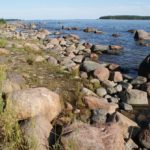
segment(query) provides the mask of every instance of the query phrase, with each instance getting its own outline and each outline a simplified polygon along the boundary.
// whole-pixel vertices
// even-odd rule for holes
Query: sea
[[[79,36],[80,36],[81,41],[84,41],[89,42],[93,44],[114,45],[119,45],[125,47],[120,55],[112,55],[104,54],[100,56],[99,61],[113,63],[119,64],[123,69],[124,71],[133,76],[136,76],[140,64],[147,55],[150,54],[150,47],[141,46],[138,42],[134,40],[134,35],[133,33],[129,33],[128,30],[134,29],[135,30],[144,30],[148,32],[150,32],[150,20],[102,20],[99,19],[95,20],[46,20],[36,21],[34,22],[38,23],[39,28],[45,28],[52,32],[56,32],[58,31],[62,33],[61,36],[63,36],[67,34],[75,34]],[[82,30],[88,27],[92,27],[104,32],[104,34],[86,33]],[[78,27],[81,29],[79,30],[62,30],[62,26],[67,27]],[[112,34],[118,34],[121,36],[116,38],[112,37]]]

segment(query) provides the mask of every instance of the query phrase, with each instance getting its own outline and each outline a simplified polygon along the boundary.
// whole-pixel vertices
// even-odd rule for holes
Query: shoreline
[[[25,86],[21,86],[19,81],[11,81],[13,86],[9,93],[13,93],[16,89],[14,87],[22,87],[18,90],[21,92],[27,89],[32,90],[35,88],[44,87],[58,94],[62,105],[62,109],[60,113],[60,108],[50,108],[58,113],[51,121],[56,120],[52,123],[59,125],[63,128],[70,127],[70,124],[74,124],[74,120],[83,121],[85,125],[79,124],[79,131],[85,128],[91,128],[99,124],[104,124],[107,131],[107,114],[113,117],[114,114],[119,117],[118,124],[111,121],[110,124],[115,124],[119,129],[123,128],[124,132],[118,130],[121,136],[122,141],[121,146],[124,147],[129,145],[123,140],[127,138],[135,139],[127,135],[132,133],[128,131],[129,127],[135,126],[139,129],[139,128],[143,129],[142,124],[142,120],[136,120],[140,112],[134,115],[134,105],[141,105],[146,104],[149,108],[149,98],[147,89],[141,89],[143,85],[147,85],[149,80],[145,77],[140,76],[133,78],[121,72],[121,68],[118,64],[104,63],[98,63],[99,55],[103,55],[103,53],[112,54],[120,53],[123,48],[118,45],[96,45],[86,42],[81,42],[79,36],[72,34],[56,38],[49,38],[48,35],[60,35],[59,31],[54,33],[52,33],[45,29],[36,30],[36,24],[24,25],[26,24],[20,24],[12,25],[10,24],[0,29],[0,33],[3,40],[0,50],[1,56],[4,61],[3,63],[8,66],[8,71],[17,74],[20,78],[25,80]],[[125,117],[123,112],[131,113],[132,114],[131,118]],[[140,147],[140,144],[136,141],[132,141],[136,146],[134,147]],[[24,32],[16,32],[17,28],[26,30]],[[65,141],[69,140],[63,134],[61,138]],[[68,146],[64,141],[63,145],[66,149]],[[7,95],[7,87],[3,92]],[[89,27],[84,30],[89,32]],[[148,116],[145,116],[145,120],[148,120]],[[107,146],[103,142],[102,144],[107,148]],[[90,32],[95,32],[95,30],[90,30]],[[28,98],[32,98],[31,93]],[[76,143],[74,147],[78,147]],[[145,110],[149,112],[149,109]],[[29,118],[32,119],[31,115]]]

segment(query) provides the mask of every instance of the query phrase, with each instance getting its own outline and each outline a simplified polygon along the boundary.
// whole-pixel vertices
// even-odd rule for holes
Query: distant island
[[[22,21],[19,19],[2,19],[1,17],[0,22],[0,24],[5,24],[7,22],[18,21]]]
[[[117,15],[113,16],[103,16],[98,19],[110,19],[123,20],[150,20],[150,16],[143,16],[129,15]]]

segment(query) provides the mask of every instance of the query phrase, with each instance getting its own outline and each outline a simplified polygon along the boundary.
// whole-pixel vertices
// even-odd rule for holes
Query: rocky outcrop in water
[[[138,30],[135,32],[134,39],[137,40],[150,40],[150,33],[146,32],[143,30]]]

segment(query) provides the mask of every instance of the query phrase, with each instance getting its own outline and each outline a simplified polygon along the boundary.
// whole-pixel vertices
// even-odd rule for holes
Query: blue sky
[[[0,18],[9,18],[30,19],[94,19],[104,15],[119,15],[123,14],[132,15],[150,15],[150,0],[0,0]]]

